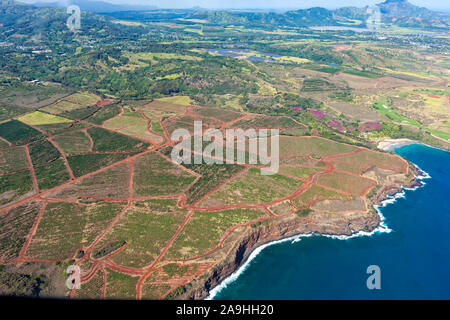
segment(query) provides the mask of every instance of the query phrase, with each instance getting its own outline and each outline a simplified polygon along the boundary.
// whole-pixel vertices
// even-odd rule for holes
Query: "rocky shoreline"
[[[381,215],[374,211],[370,210],[368,212],[351,214],[344,217],[336,216],[311,215],[306,217],[300,217],[292,215],[279,219],[269,226],[260,226],[251,230],[247,230],[235,244],[225,259],[205,275],[198,279],[194,280],[183,288],[184,292],[174,299],[203,299],[207,298],[211,290],[217,286],[245,263],[254,250],[266,244],[301,235],[312,234],[334,236],[349,236],[357,234],[359,232],[371,232],[380,227],[382,222]],[[371,206],[381,206],[383,201],[399,193],[403,192],[403,188],[412,188],[419,187],[423,185],[418,178],[422,174],[420,170],[410,164],[409,169],[413,176],[407,184],[397,182],[382,186],[382,188],[368,199]]]

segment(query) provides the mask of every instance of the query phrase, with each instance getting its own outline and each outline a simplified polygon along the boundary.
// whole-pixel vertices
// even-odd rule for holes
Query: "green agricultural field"
[[[80,289],[74,291],[74,297],[78,299],[101,299],[102,297],[103,281],[103,275],[102,271],[99,270],[88,282],[84,283],[83,284],[80,288]]]
[[[337,89],[336,85],[332,83],[325,80],[319,79],[307,79],[303,81],[302,91],[306,92],[325,91],[330,91],[335,90]]]
[[[30,84],[26,82],[17,82],[13,81],[4,88],[0,83],[0,88],[1,92],[0,97],[0,121],[15,117],[19,114],[25,113],[51,104],[60,99],[61,99],[70,94],[71,90],[60,86],[48,85],[43,86]]]
[[[195,212],[193,217],[173,243],[167,254],[166,258],[170,259],[191,258],[203,254],[212,249],[216,246],[224,233],[230,227],[241,224],[245,224],[250,221],[255,220],[263,216],[263,212],[256,210],[235,209],[216,212]]]
[[[109,269],[107,269],[107,279],[106,294],[109,298],[120,299],[136,299],[136,286],[139,279],[138,277],[134,277],[121,273],[119,273]]]
[[[136,153],[129,153],[131,154],[123,153],[119,153],[115,154],[88,154],[71,156],[67,157],[68,162],[76,178],[84,175],[98,170],[102,168],[113,164],[134,155]]]
[[[238,119],[238,118],[242,117],[242,114],[240,113],[225,109],[221,108],[197,108],[196,107],[195,112],[205,117],[212,117],[222,121],[227,122]]]
[[[170,103],[177,104],[185,106],[189,105],[193,103],[193,100],[188,96],[174,96],[172,97],[158,98],[157,101],[165,102]]]
[[[130,137],[113,132],[101,128],[96,127],[86,130],[91,137],[94,142],[92,152],[117,152],[126,151],[143,150],[149,147],[149,144],[132,138]]]
[[[28,111],[24,108],[20,108],[8,107],[0,105],[0,122],[3,121],[10,119],[16,116],[24,113]]]
[[[61,155],[58,150],[54,147],[52,143],[47,140],[41,140],[28,145],[29,152],[33,165],[37,166],[51,162],[59,158]]]
[[[124,115],[119,116],[106,121],[104,125],[107,129],[115,130],[125,135],[138,138],[139,139],[143,139],[156,144],[159,144],[163,142],[163,138],[150,131],[149,132],[148,120],[137,114],[133,114],[132,116],[128,116]]]
[[[375,73],[365,71],[355,70],[345,70],[342,72],[349,74],[358,76],[363,77],[375,79],[380,77],[383,76]]]
[[[167,99],[162,98],[163,101],[157,100],[152,101],[152,102],[138,107],[139,112],[143,112],[151,118],[161,117],[168,114],[184,114],[185,110],[185,105],[173,103],[169,101],[183,102],[178,100],[180,97],[171,97]],[[168,100],[168,102],[163,100]]]
[[[44,108],[42,110],[49,113],[58,115],[63,114],[69,114],[72,112],[76,112],[73,114],[79,114],[81,108],[82,109],[89,108],[101,99],[97,96],[89,93],[75,93],[52,105]]]
[[[180,266],[176,264],[168,264],[164,266],[163,267],[163,271],[171,277],[171,278],[175,276],[181,277],[182,276],[189,270],[189,267],[187,266]]]
[[[118,264],[132,267],[141,268],[151,264],[155,259],[186,218],[187,211],[176,208],[176,200],[165,201],[170,211],[160,212],[156,209],[151,209],[151,204],[152,200],[150,200],[150,208],[146,207],[145,203],[139,203],[127,211],[96,247],[96,249],[100,248],[114,241],[126,241],[127,247],[114,255],[111,259]]]
[[[355,173],[359,173],[358,169],[354,169],[352,170],[351,166],[368,168],[373,166],[377,166],[379,168],[390,170],[396,173],[403,173],[405,168],[405,161],[398,157],[379,152],[377,152],[366,150],[362,150],[362,151],[352,155],[348,155],[344,157],[340,157],[333,160],[339,167],[339,164],[343,163],[347,164],[348,169],[347,171]]]
[[[151,124],[151,130],[156,133],[160,135],[165,136],[165,132],[160,122],[161,121],[152,121]]]
[[[74,183],[60,188],[52,192],[49,197],[58,199],[67,198],[72,198],[94,196],[112,198],[127,198],[129,195],[129,165],[125,162],[124,164],[120,164],[88,177]]]
[[[100,110],[86,120],[87,121],[94,124],[100,125],[105,121],[115,117],[116,116],[120,113],[120,107],[117,105],[110,105],[108,106],[102,107]]]
[[[70,180],[70,177],[64,162],[61,158],[56,161],[36,167],[35,168],[35,173],[38,184],[39,190],[42,191],[47,190],[60,185]]]
[[[313,185],[301,194],[292,200],[297,208],[306,208],[315,202],[319,200],[327,199],[331,199],[348,200],[349,198],[347,195],[315,185]]]
[[[369,188],[375,186],[376,182],[372,180],[365,178],[347,174],[339,172],[331,172],[331,173],[320,175],[317,180],[317,183],[324,186],[335,189],[357,196],[362,196],[364,192],[367,192]]]
[[[134,191],[136,196],[157,196],[175,194],[183,192],[196,178],[195,176],[168,160],[156,153],[149,153],[136,159],[134,165]]]
[[[279,169],[279,173],[281,174],[285,174],[289,176],[295,177],[303,179],[308,179],[309,176],[315,173],[323,171],[324,170],[314,168],[310,168],[297,166],[284,166]]]
[[[89,107],[85,107],[78,109],[67,111],[66,111],[59,114],[70,119],[77,120],[83,120],[88,118],[96,112],[100,108],[97,106],[87,106]]]
[[[38,111],[37,111],[30,113],[17,118],[20,121],[28,125],[40,127],[41,126],[53,125],[58,124],[67,124],[72,122],[71,120],[58,116]]]
[[[11,209],[0,215],[0,264],[6,264],[17,257],[25,242],[28,234],[40,210],[42,203],[36,202],[30,202],[28,203]]]
[[[82,92],[80,93],[76,93],[65,98],[64,100],[70,102],[77,104],[81,106],[89,106],[94,104],[100,100],[100,99],[97,95],[90,93],[86,92]]]
[[[65,154],[74,154],[85,153],[90,151],[90,140],[86,134],[82,131],[75,131],[73,132],[69,132],[65,133],[52,137],[52,140],[62,149]]]
[[[41,132],[17,120],[11,120],[0,124],[0,136],[6,140],[12,143],[16,143],[17,144],[24,141],[30,140],[37,137],[41,135]]]
[[[187,204],[192,204],[200,199],[215,188],[223,183],[239,172],[245,169],[244,167],[237,165],[220,165],[216,164],[210,165],[205,164],[199,165],[192,164],[190,165],[185,164],[184,166],[189,169],[197,173],[201,176],[198,181],[187,190],[186,193],[187,200],[186,201]]]
[[[286,157],[301,156],[311,155],[316,158],[322,157],[335,154],[352,152],[358,149],[357,147],[350,145],[335,142],[331,140],[314,137],[285,137],[281,136],[279,146],[280,144],[280,158]]]
[[[304,127],[304,126],[296,122],[291,118],[287,117],[259,116],[254,116],[249,119],[243,119],[238,121],[233,124],[233,127],[238,128],[246,129],[251,128],[275,128],[288,129],[293,128]]]
[[[276,199],[286,197],[302,186],[302,181],[297,180],[276,174],[275,175],[263,176],[259,169],[254,169],[252,168],[240,176],[229,182],[223,187],[200,202],[199,206],[201,207],[213,204],[217,205],[236,204],[255,204],[271,202]]]
[[[167,284],[148,284],[144,286],[143,285],[142,292],[143,299],[156,300],[161,299],[165,293],[169,291],[172,287]]]
[[[28,168],[29,166],[26,156],[25,149],[22,147],[11,147],[4,149],[0,149],[0,172],[1,174],[24,169]]]
[[[324,67],[311,67],[311,70],[327,73],[332,74],[334,74],[342,70],[340,68]]]
[[[163,121],[163,125],[165,126],[167,130],[170,135],[177,129],[187,129],[192,135],[194,132],[194,121],[202,121],[202,125],[204,130],[211,128],[216,129],[221,127],[221,122],[213,118],[202,118],[198,116],[193,116],[187,115],[189,116],[184,116],[172,118]]]
[[[113,254],[113,253],[128,244],[127,243],[127,242],[123,240],[119,240],[117,241],[113,241],[109,243],[105,244],[105,245],[98,249],[93,251],[91,255],[93,259],[101,259],[109,255]]]
[[[30,196],[34,194],[33,189],[33,185],[29,169],[28,170],[20,172],[2,175],[0,177],[0,207],[19,200],[25,196]]]
[[[104,230],[114,217],[118,215],[124,206],[119,203],[97,203],[89,205],[85,205],[69,203],[49,203],[46,208],[35,234],[27,250],[26,255],[37,259],[42,259],[63,261],[68,258],[78,250],[82,246],[86,247],[90,244],[100,232]]]

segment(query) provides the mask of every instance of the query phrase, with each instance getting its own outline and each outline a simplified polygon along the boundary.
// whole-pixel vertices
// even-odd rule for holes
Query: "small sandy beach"
[[[379,142],[377,147],[380,149],[387,151],[391,151],[395,148],[411,144],[418,143],[418,142],[413,140],[407,139],[387,139]]]

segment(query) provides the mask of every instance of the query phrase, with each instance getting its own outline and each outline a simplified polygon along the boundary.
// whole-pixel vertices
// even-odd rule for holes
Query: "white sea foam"
[[[360,231],[349,236],[342,235],[310,234],[302,234],[279,240],[267,243],[255,249],[250,255],[243,265],[210,291],[206,300],[212,300],[216,295],[239,277],[249,266],[253,259],[267,247],[278,244],[291,241],[292,244],[299,242],[304,238],[315,236],[322,236],[339,240],[347,240],[360,237],[372,236],[379,233],[388,233],[392,232],[385,222],[385,218],[380,209],[385,207],[390,204],[395,203],[397,199],[404,198],[406,194],[404,190],[413,191],[427,184],[421,180],[423,180],[432,178],[429,174],[414,164],[414,166],[423,174],[415,176],[417,179],[421,181],[421,185],[413,188],[408,188],[402,187],[403,192],[399,192],[393,195],[388,195],[385,200],[383,200],[379,206],[375,205],[374,207],[380,218],[380,222],[379,226],[370,232],[364,231]]]
[[[273,245],[281,243],[290,241],[294,242],[295,241],[299,241],[298,239],[302,237],[307,237],[312,235],[297,235],[291,237],[271,242],[268,243],[256,248],[250,255],[244,264],[238,269],[225,279],[217,286],[210,291],[208,297],[204,300],[212,300],[219,292],[225,288],[231,283],[235,281],[248,267],[252,260],[263,250],[267,247]]]

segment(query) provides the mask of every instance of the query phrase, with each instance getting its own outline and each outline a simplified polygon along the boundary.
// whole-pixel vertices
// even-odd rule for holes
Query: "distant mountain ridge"
[[[288,11],[282,14],[271,12],[263,13],[253,12],[209,11],[204,10],[193,13],[190,18],[197,18],[207,19],[210,23],[225,24],[246,24],[254,26],[268,24],[301,27],[330,25],[335,26],[343,25],[355,27],[364,27],[367,19],[369,17],[368,6],[362,8],[354,7],[344,7],[334,10],[318,7]],[[410,3],[406,0],[387,0],[377,5],[381,13],[381,18],[383,23],[393,24],[405,27],[417,27],[448,28],[450,25],[450,15],[433,11],[426,8],[416,6]]]
[[[124,11],[134,11],[155,10],[159,7],[152,5],[148,5],[118,4],[114,4],[107,2],[101,1],[79,0],[71,0],[69,1],[41,2],[37,2],[32,5],[38,7],[63,7],[67,6],[67,3],[79,6],[81,10],[85,11],[89,11],[97,13],[106,13]]]
[[[343,26],[361,28],[366,27],[366,22],[369,17],[368,6],[362,8],[356,7],[344,7],[333,10],[320,7],[314,7],[306,9],[293,10],[281,13],[275,11],[249,10],[210,10],[198,8],[172,10],[168,9],[161,9],[161,15],[147,14],[147,10],[157,10],[157,6],[125,5],[117,5],[101,1],[73,0],[69,3],[78,5],[82,10],[109,14],[116,18],[147,21],[168,20],[178,18],[204,20],[211,24],[222,25],[243,25],[253,27],[300,27],[323,26]],[[437,12],[411,4],[406,0],[387,0],[376,5],[380,10],[382,23],[396,25],[402,27],[407,27],[441,29],[446,29],[450,27],[450,14]],[[53,6],[63,6],[61,1],[50,3],[38,3],[34,6],[44,7]]]

